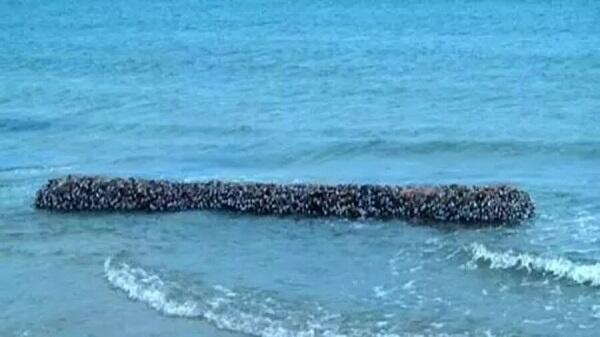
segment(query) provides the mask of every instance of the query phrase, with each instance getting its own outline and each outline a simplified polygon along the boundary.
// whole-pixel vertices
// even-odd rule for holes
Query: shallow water
[[[27,0],[0,2],[0,268],[0,336],[501,336],[595,336],[600,323],[600,84],[600,7],[596,2],[566,1],[558,5],[545,2],[377,2],[226,2],[56,1],[45,3]],[[154,177],[193,181],[214,178],[245,181],[389,183],[399,184],[472,183],[512,183],[529,191],[537,204],[537,218],[520,226],[474,230],[458,226],[425,227],[400,221],[385,222],[256,217],[210,212],[150,215],[136,214],[53,214],[32,209],[33,194],[48,178],[72,173]]]

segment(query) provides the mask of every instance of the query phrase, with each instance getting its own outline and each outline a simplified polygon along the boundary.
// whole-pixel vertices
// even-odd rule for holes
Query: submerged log
[[[453,185],[422,187],[406,186],[338,184],[339,185],[250,183],[214,181],[187,183],[129,178],[109,178],[94,176],[68,176],[51,180],[37,192],[35,203],[36,208],[67,212],[76,211],[133,211],[166,212],[200,209],[222,210],[263,215],[331,216],[344,218],[411,219],[448,222],[483,223],[514,223],[533,217],[535,207],[528,193],[511,186],[475,186]]]

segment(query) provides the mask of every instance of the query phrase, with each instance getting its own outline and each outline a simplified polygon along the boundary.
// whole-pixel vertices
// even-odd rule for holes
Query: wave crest
[[[151,274],[140,268],[131,268],[127,263],[122,263],[117,267],[113,267],[111,258],[107,258],[104,264],[104,270],[107,280],[115,287],[126,292],[129,298],[143,302],[147,304],[154,309],[168,316],[189,317],[201,317],[202,315],[198,310],[196,303],[192,301],[178,301],[169,299],[167,285],[158,276]]]
[[[421,324],[416,332],[406,331],[406,327],[387,320],[391,318],[384,313],[364,312],[358,313],[332,314],[317,304],[303,301],[286,301],[279,299],[273,294],[243,289],[234,291],[220,285],[212,286],[187,286],[164,279],[139,267],[133,267],[123,262],[114,262],[110,257],[104,261],[104,273],[107,280],[113,287],[126,293],[130,299],[144,303],[158,312],[168,316],[202,319],[218,328],[259,337],[399,337],[432,336],[456,337],[480,336],[481,332],[469,333],[445,333],[438,331],[423,331]],[[431,322],[432,326],[443,326],[442,323]],[[368,315],[365,321],[359,318]]]
[[[568,259],[560,257],[556,258],[550,258],[532,255],[525,253],[518,253],[511,250],[504,252],[495,252],[489,249],[482,244],[474,243],[470,247],[470,252],[472,255],[472,262],[482,262],[489,263],[490,269],[508,269],[525,270],[530,273],[537,272],[546,275],[551,275],[558,279],[564,279],[569,280],[578,284],[594,286],[600,286],[600,263],[590,264],[579,264]]]
[[[240,294],[221,286],[216,286],[206,289],[196,296],[187,296],[188,299],[176,300],[176,291],[182,287],[174,282],[165,282],[157,275],[150,273],[139,267],[132,267],[125,263],[114,263],[111,258],[107,258],[104,264],[105,277],[112,286],[125,292],[130,299],[142,302],[159,312],[168,316],[203,319],[219,328],[262,337],[327,336],[343,336],[327,329],[324,325],[327,318],[323,316],[304,315],[293,307],[298,305],[285,306],[285,303],[278,303],[270,297],[261,298],[252,293],[248,294]]]

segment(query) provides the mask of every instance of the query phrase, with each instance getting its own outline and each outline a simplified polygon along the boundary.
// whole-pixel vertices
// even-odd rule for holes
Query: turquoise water
[[[596,336],[600,321],[600,4],[590,1],[432,1],[425,3],[414,1],[295,1],[6,1],[0,2],[0,318],[1,336]],[[191,181],[212,179],[290,182],[418,183],[511,183],[530,191],[538,206],[537,218],[520,226],[472,230],[460,227],[431,228],[402,222],[285,219],[205,212],[153,215],[85,214],[53,214],[32,209],[35,190],[49,178],[72,173],[154,177]]]

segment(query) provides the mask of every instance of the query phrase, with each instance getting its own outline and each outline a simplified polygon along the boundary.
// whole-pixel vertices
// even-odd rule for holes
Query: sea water
[[[490,336],[597,336],[600,321],[600,3],[593,1],[247,1],[66,1],[5,0],[0,2],[0,336],[8,336]],[[529,191],[537,204],[537,218],[518,226],[473,229],[454,225],[425,226],[407,222],[259,217],[205,211],[170,214],[55,214],[32,208],[35,191],[49,178],[68,174],[95,174],[199,181],[213,178],[238,181],[419,184],[457,183],[476,184],[511,183]]]

